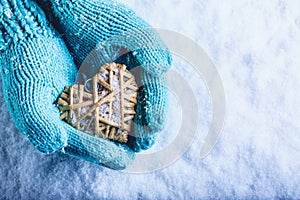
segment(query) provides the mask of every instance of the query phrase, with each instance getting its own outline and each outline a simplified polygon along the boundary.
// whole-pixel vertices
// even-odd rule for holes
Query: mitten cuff
[[[49,30],[47,22],[43,11],[39,8],[35,2],[24,0],[1,0],[0,5],[0,51],[6,48],[10,42],[19,42],[25,38],[32,37],[36,37],[40,35],[51,35],[51,31]]]

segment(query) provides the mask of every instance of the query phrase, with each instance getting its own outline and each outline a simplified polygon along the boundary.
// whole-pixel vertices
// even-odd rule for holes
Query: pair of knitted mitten
[[[149,148],[154,142],[157,132],[163,128],[166,105],[165,73],[170,65],[171,57],[167,49],[160,40],[157,34],[140,18],[132,11],[124,6],[112,0],[51,0],[47,1],[15,0],[1,0],[0,5],[0,65],[5,99],[11,115],[17,127],[39,151],[46,153],[60,151],[99,164],[115,169],[124,169],[134,158],[134,151],[140,151]],[[103,139],[90,136],[73,128],[64,122],[60,120],[58,108],[53,104],[66,85],[73,85],[78,72],[78,68],[82,66],[91,52],[101,43],[108,49],[123,48],[128,49],[127,53],[113,60],[105,61],[115,61],[125,64],[131,69],[139,65],[143,66],[137,75],[141,83],[138,94],[138,103],[136,107],[137,114],[134,120],[134,135],[130,137],[128,145],[122,145]],[[112,39],[113,38],[121,38],[117,35],[124,35],[128,40]],[[131,32],[136,34],[127,34]]]

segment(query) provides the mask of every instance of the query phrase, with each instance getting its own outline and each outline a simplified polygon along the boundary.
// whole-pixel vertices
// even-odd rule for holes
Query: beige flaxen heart
[[[61,113],[61,119],[67,122],[77,129],[95,136],[105,138],[123,143],[126,143],[128,139],[128,134],[131,128],[131,124],[135,114],[136,114],[134,109],[137,102],[137,94],[138,88],[133,75],[127,70],[125,65],[113,63],[103,65],[100,69],[98,73],[84,84],[77,84],[69,87],[65,87],[57,102]]]

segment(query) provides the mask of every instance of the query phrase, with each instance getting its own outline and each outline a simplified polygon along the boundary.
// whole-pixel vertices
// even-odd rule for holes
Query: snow
[[[189,74],[187,63],[176,57],[173,68],[194,78],[193,90],[197,92],[197,101],[200,111],[198,132],[190,148],[175,163],[155,172],[140,174],[114,171],[58,153],[46,156],[36,151],[16,129],[10,118],[1,91],[0,96],[0,128],[1,132],[0,149],[0,197],[9,198],[59,199],[80,198],[97,199],[101,198],[126,199],[204,198],[269,198],[300,198],[300,110],[299,91],[300,84],[299,73],[300,16],[299,2],[295,0],[236,1],[232,0],[219,1],[177,0],[143,0],[121,1],[131,7],[154,27],[176,31],[189,37],[199,44],[210,56],[222,78],[226,96],[226,119],[221,137],[214,149],[205,159],[201,160],[199,155],[203,140],[210,126],[212,106],[209,97],[209,93],[203,80],[199,77]],[[142,154],[158,151],[172,142],[180,125],[180,104],[173,93],[175,100],[171,102],[168,123],[165,130],[154,148]]]

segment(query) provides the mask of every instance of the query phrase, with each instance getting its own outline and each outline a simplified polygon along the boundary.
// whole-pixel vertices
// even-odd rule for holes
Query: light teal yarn
[[[164,127],[164,116],[166,105],[166,91],[164,85],[164,75],[170,64],[171,58],[167,49],[159,39],[156,33],[152,31],[146,31],[142,37],[136,38],[132,35],[129,43],[121,45],[130,50],[137,50],[119,58],[119,62],[127,64],[131,68],[139,64],[144,67],[140,73],[141,81],[143,85],[139,92],[139,102],[137,106],[137,114],[135,120],[135,137],[131,137],[128,146],[114,143],[104,139],[93,137],[76,130],[64,122],[60,120],[57,107],[53,104],[62,91],[64,86],[73,84],[78,70],[74,63],[79,67],[88,55],[97,44],[106,40],[117,34],[135,29],[148,28],[149,26],[129,9],[113,1],[64,0],[58,1],[39,1],[40,5],[45,9],[52,25],[48,22],[44,13],[35,2],[27,0],[1,0],[0,7],[0,63],[5,100],[12,117],[17,127],[39,151],[46,153],[61,151],[70,155],[115,169],[123,169],[134,160],[134,153],[131,149],[138,151],[149,148],[154,142],[156,133]],[[133,43],[138,39],[140,47]],[[58,36],[58,32],[62,34],[62,38]],[[53,25],[57,30],[52,29]]]
[[[67,49],[61,39],[54,35],[54,31],[49,28],[41,10],[37,10],[33,3],[10,1],[3,0],[0,5],[3,12],[0,23],[3,43],[0,54],[0,62],[5,100],[16,125],[21,132],[28,137],[32,144],[39,150],[45,153],[50,153],[61,149],[67,141],[67,132],[60,127],[59,114],[56,108],[52,104],[66,84],[70,84],[76,74],[76,69],[70,56],[66,53]],[[62,56],[57,53],[61,52]]]
[[[143,100],[138,102],[137,108],[138,112],[134,120],[135,124],[135,130],[134,137],[130,138],[130,145],[136,152],[150,148],[154,143],[156,133],[162,130],[165,124],[166,100],[167,97],[164,80],[165,81],[164,75],[170,66],[171,62],[171,56],[167,48],[161,40],[156,32],[143,20],[139,17],[131,10],[113,0],[64,0],[60,1],[56,0],[40,0],[41,6],[48,10],[48,15],[55,27],[62,35],[72,55],[77,66],[81,66],[86,58],[90,53],[99,43],[110,51],[110,46],[114,47],[119,46],[124,47],[133,53],[116,60],[120,63],[124,63],[131,69],[137,65],[141,65],[145,71],[140,75],[142,79],[143,88],[140,89],[139,93],[147,94]],[[107,59],[106,62],[110,62],[115,61]],[[109,54],[108,58],[114,58]]]

